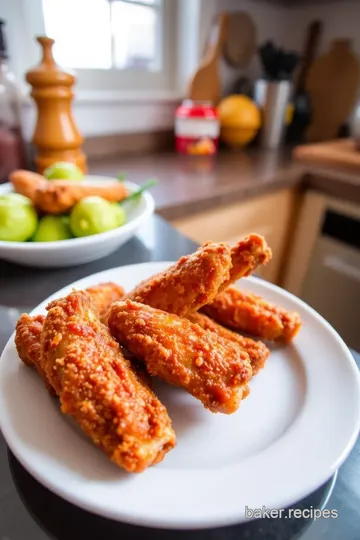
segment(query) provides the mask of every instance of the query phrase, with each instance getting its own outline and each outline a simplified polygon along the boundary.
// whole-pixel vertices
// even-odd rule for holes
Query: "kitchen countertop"
[[[156,202],[156,212],[167,220],[178,219],[222,205],[229,204],[282,189],[298,187],[313,189],[332,196],[355,202],[360,203],[360,180],[358,175],[339,170],[335,170],[293,160],[290,148],[278,151],[250,148],[243,152],[220,152],[217,157],[180,156],[172,152],[140,156],[136,155],[93,161],[89,163],[90,174],[100,174],[114,176],[123,171],[131,181],[142,183],[150,177],[156,177],[160,183],[151,190]]]
[[[359,174],[360,170],[360,148],[352,138],[342,138],[328,141],[299,145],[294,148],[293,157],[301,162],[343,171],[347,171],[350,173]]]
[[[151,191],[155,199],[157,213],[168,220],[179,219],[195,213],[213,208],[218,205],[231,203],[272,191],[297,185],[300,181],[300,168],[292,163],[289,151],[274,152],[252,149],[245,152],[232,153],[228,152],[221,153],[216,157],[181,156],[174,153],[153,154],[142,156],[130,156],[89,162],[89,173],[114,176],[123,171],[131,182],[141,183],[150,177],[155,177],[160,182]]]
[[[148,529],[119,523],[92,515],[68,503],[50,492],[31,477],[7,449],[5,442],[0,432],[0,538],[4,540],[65,540],[80,539],[97,540],[101,538],[129,540],[146,540],[151,537],[160,540],[243,540],[251,538],[257,540],[335,540],[342,538],[349,540],[358,540],[360,516],[360,484],[359,480],[360,462],[360,440],[356,445],[348,458],[335,476],[315,492],[296,504],[294,508],[307,509],[326,508],[338,510],[339,516],[337,520],[321,519],[314,523],[309,519],[286,516],[280,519],[262,519],[236,526],[202,531],[173,531]],[[174,260],[194,250],[197,246],[157,216],[153,216],[137,235],[113,254],[99,261],[77,267],[58,269],[30,269],[0,261],[1,289],[0,322],[0,351],[13,330],[20,312],[29,310],[49,295],[65,285],[84,276],[109,268],[127,264],[158,260]],[[353,352],[356,361],[360,366],[360,356]]]
[[[301,182],[303,189],[312,189],[329,196],[351,202],[355,204],[360,204],[360,177],[359,173],[350,173],[344,170],[338,170],[327,167],[307,164],[309,165],[304,164],[301,168],[302,173]]]

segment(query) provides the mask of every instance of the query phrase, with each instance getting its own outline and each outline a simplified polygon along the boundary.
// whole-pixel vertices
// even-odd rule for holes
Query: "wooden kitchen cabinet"
[[[358,220],[360,219],[360,205],[329,196],[314,190],[310,190],[305,193],[298,216],[296,226],[294,230],[288,255],[286,267],[280,284],[284,288],[295,295],[302,298],[304,285],[316,248],[316,244],[321,235],[321,230],[327,211],[332,211],[340,215],[348,216]]]
[[[232,244],[252,232],[264,235],[273,252],[272,261],[266,266],[259,269],[258,273],[272,283],[279,284],[288,243],[292,228],[292,224],[297,198],[295,189],[286,189],[250,199],[219,207],[180,219],[172,221],[172,225],[188,237],[199,243],[210,240],[219,242],[223,241]]]

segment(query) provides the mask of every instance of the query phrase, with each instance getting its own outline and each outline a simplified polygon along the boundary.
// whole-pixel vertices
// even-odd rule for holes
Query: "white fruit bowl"
[[[14,242],[0,241],[0,259],[31,267],[65,267],[79,265],[100,259],[112,253],[136,234],[139,229],[149,218],[153,214],[155,207],[154,200],[150,193],[144,191],[136,202],[125,203],[124,208],[128,221],[122,226],[106,232],[90,236],[53,242]],[[83,181],[87,183],[102,184],[117,181],[112,178],[90,175],[85,177]],[[0,194],[8,193],[14,191],[11,183],[0,185]],[[123,182],[130,192],[137,190],[139,186],[130,182]]]

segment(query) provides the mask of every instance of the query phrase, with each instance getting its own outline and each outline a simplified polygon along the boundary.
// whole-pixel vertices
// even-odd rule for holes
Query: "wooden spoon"
[[[204,59],[201,63],[198,69],[189,83],[188,94],[189,99],[197,101],[210,101],[213,105],[217,105],[221,97],[221,85],[219,73],[219,62],[222,52],[227,29],[228,17],[227,13],[219,13],[218,22],[211,37],[207,53]]]

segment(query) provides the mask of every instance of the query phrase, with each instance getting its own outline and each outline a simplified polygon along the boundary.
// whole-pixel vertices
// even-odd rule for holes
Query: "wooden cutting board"
[[[306,163],[324,167],[340,169],[350,172],[356,172],[360,173],[360,151],[356,149],[354,140],[350,139],[342,139],[332,141],[314,144],[300,145],[293,150],[293,157],[297,160]]]
[[[312,105],[312,119],[306,137],[308,141],[313,142],[336,139],[340,128],[352,111],[357,98],[360,81],[360,64],[357,56],[352,52],[350,39],[338,39],[331,43],[330,50],[315,61],[309,71],[306,83],[306,89],[310,97]]]
[[[222,55],[223,47],[227,29],[228,17],[227,13],[220,13],[218,17],[217,22],[213,27],[208,49],[204,59],[201,63],[198,69],[190,81],[188,91],[188,98],[192,100],[209,101],[213,103],[213,105],[217,105],[221,97],[221,84],[219,70],[219,63]]]
[[[227,32],[225,38],[223,51],[224,57],[230,66],[237,68],[245,68],[249,63],[255,52],[257,40],[255,24],[247,12],[231,12],[228,16]]]

